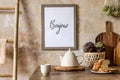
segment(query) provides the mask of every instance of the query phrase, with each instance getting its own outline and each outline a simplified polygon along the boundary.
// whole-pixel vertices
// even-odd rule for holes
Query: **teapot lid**
[[[72,52],[70,47],[68,50],[68,52]]]
[[[69,48],[68,51],[71,51],[71,48]]]
[[[70,55],[71,54],[75,54],[71,51],[70,47],[66,53],[68,53]]]
[[[69,48],[67,52],[65,54],[62,59],[61,65],[64,66],[78,66],[79,64],[77,58],[73,52],[72,52],[70,48]]]

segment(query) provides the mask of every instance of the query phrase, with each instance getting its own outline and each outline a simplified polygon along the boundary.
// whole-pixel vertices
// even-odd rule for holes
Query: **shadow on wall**
[[[19,35],[20,40],[19,43],[19,50],[18,59],[19,57],[18,62],[18,70],[20,71],[18,71],[20,75],[25,75],[23,74],[27,75],[25,74],[31,75],[33,72],[35,68],[36,68],[38,63],[37,64],[38,58],[38,53],[39,49],[38,51],[39,46],[37,41],[35,41],[36,37],[35,36],[35,31],[33,31],[34,26],[33,28],[32,24],[33,26],[32,18],[31,14],[30,10],[31,11],[29,6],[28,3],[29,0],[21,0],[21,5],[23,9],[22,16],[24,19],[24,20],[26,27],[27,31],[24,33],[21,32]],[[22,28],[21,25],[20,28]]]

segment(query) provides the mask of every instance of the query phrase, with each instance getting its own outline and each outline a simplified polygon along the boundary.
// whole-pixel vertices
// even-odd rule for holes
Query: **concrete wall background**
[[[40,64],[49,63],[53,65],[58,65],[60,64],[59,55],[63,55],[66,51],[45,51],[41,50],[42,43],[41,42],[41,4],[74,4],[78,5],[77,11],[78,15],[78,25],[79,33],[76,33],[80,36],[78,36],[79,40],[79,50],[76,50],[74,51],[76,55],[82,54],[80,52],[80,50],[85,42],[90,41],[94,42],[94,40],[97,35],[98,34],[105,31],[105,21],[111,21],[113,24],[113,31],[119,34],[120,34],[120,21],[119,23],[120,18],[115,18],[108,16],[106,16],[102,10],[104,0],[20,0],[20,9],[21,13],[20,16],[19,35],[19,41],[18,68],[18,80],[29,80],[29,79],[33,72]],[[13,39],[14,21],[14,14],[10,12],[6,12],[4,13],[0,12],[0,38],[4,38]],[[13,44],[9,43],[7,45],[7,60],[5,64],[4,65],[0,65],[0,73],[11,73],[12,75],[12,66],[13,54],[12,45]],[[14,6],[14,0],[0,0],[0,6]],[[8,78],[0,78],[0,80],[8,80]]]

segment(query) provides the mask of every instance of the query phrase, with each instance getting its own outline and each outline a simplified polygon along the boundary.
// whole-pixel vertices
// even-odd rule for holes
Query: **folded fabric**
[[[6,55],[6,39],[0,39],[0,64],[4,64],[5,63]]]

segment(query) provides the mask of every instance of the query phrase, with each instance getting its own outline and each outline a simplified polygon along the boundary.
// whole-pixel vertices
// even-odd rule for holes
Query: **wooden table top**
[[[42,76],[41,72],[40,71],[40,67],[38,66],[37,68],[32,75],[31,74],[30,80],[120,80],[120,72],[112,74],[95,74],[90,72],[90,69],[85,68],[87,69],[84,71],[74,71],[70,72],[56,71],[52,70],[49,76],[46,77]],[[120,70],[120,67],[118,67],[119,68]]]

